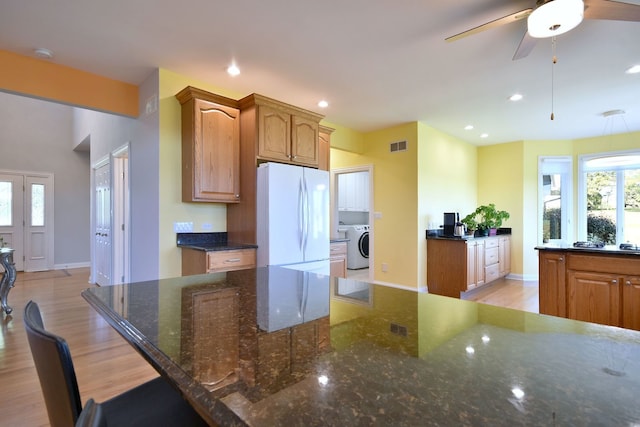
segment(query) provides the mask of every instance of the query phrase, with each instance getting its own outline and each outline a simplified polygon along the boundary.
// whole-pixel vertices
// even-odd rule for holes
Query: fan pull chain
[[[554,120],[554,67],[557,62],[556,51],[556,38],[555,35],[552,39],[552,56],[551,79],[551,111],[550,120]]]

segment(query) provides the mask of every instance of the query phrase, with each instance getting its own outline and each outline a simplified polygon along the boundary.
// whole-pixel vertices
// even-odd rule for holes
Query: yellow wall
[[[375,281],[417,287],[418,281],[415,261],[417,257],[416,243],[417,215],[417,155],[418,151],[416,123],[411,123],[365,134],[361,139],[359,134],[353,131],[345,135],[338,129],[331,135],[331,144],[334,148],[334,135],[339,142],[342,137],[342,146],[353,147],[357,150],[362,149],[362,154],[338,149],[331,149],[331,169],[360,165],[373,165],[374,211],[381,214],[381,218],[375,220],[371,233],[373,244],[373,266]],[[390,153],[389,143],[406,140],[409,148],[406,152]],[[388,272],[382,272],[381,263],[388,264]]]
[[[374,211],[383,214],[373,225],[374,278],[377,282],[398,284],[410,287],[423,289],[426,285],[426,259],[427,245],[424,233],[428,227],[438,227],[442,224],[444,212],[456,211],[463,212],[476,209],[477,150],[475,146],[447,135],[422,123],[415,122],[365,134],[362,139],[357,133],[351,132],[347,138],[338,128],[332,136],[331,169],[370,164],[374,165]],[[407,139],[409,149],[405,152],[390,153],[388,144]],[[362,152],[354,152],[336,149],[334,145],[334,135],[341,137],[343,146],[354,147]],[[388,272],[382,272],[381,263],[388,264]]]
[[[138,117],[138,86],[110,79],[100,76],[57,64],[49,61],[24,56],[0,50],[0,89],[6,91],[49,100],[95,110],[134,117]]]
[[[461,217],[474,210],[476,206],[477,182],[477,147],[448,135],[421,122],[418,126],[419,134],[418,187],[417,197],[419,201],[417,230],[416,230],[418,254],[417,261],[417,271],[420,287],[426,286],[426,258],[428,254],[428,245],[425,238],[425,230],[439,227],[443,222],[443,212],[459,212]]]
[[[522,177],[523,163],[523,142],[515,142],[506,144],[478,147],[478,205],[494,203],[498,209],[507,211],[510,215],[510,219],[504,222],[502,226],[512,228],[511,268],[513,272],[522,272],[522,229],[523,207],[523,181]]]

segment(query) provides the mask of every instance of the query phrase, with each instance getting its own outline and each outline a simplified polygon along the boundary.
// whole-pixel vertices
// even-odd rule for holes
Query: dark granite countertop
[[[481,425],[486,426],[530,426],[635,425],[640,422],[640,406],[636,403],[640,388],[640,332],[513,310],[445,297],[273,267],[195,276],[87,289],[82,295],[161,373],[174,382],[197,410],[219,425],[280,426],[417,426]]]
[[[176,238],[177,246],[182,248],[186,248],[204,251],[221,251],[257,248],[257,244],[251,244],[236,242],[227,242],[227,232],[214,232],[210,233],[178,233]]]
[[[617,255],[640,256],[640,250],[627,250],[621,249],[617,246],[613,245],[608,245],[601,248],[574,247],[568,244],[566,245],[542,245],[534,247],[536,250],[569,252],[574,253],[585,253],[601,255]]]

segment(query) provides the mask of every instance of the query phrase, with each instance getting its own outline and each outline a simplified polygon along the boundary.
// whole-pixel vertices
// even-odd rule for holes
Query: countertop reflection
[[[277,425],[554,425],[631,425],[640,422],[640,407],[635,403],[640,386],[640,332],[586,323],[383,286],[274,267],[186,277],[87,289],[82,295],[162,374],[172,379],[194,406],[218,424]]]

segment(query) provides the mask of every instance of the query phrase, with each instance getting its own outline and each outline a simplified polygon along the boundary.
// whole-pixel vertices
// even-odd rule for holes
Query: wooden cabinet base
[[[573,250],[547,250],[541,249],[539,253],[539,299],[540,313],[589,322],[640,330],[640,256],[611,252],[599,254],[595,253],[580,253]]]
[[[492,282],[507,275],[510,271],[510,235],[473,239],[427,239],[427,285],[429,293],[459,298],[461,293]]]

